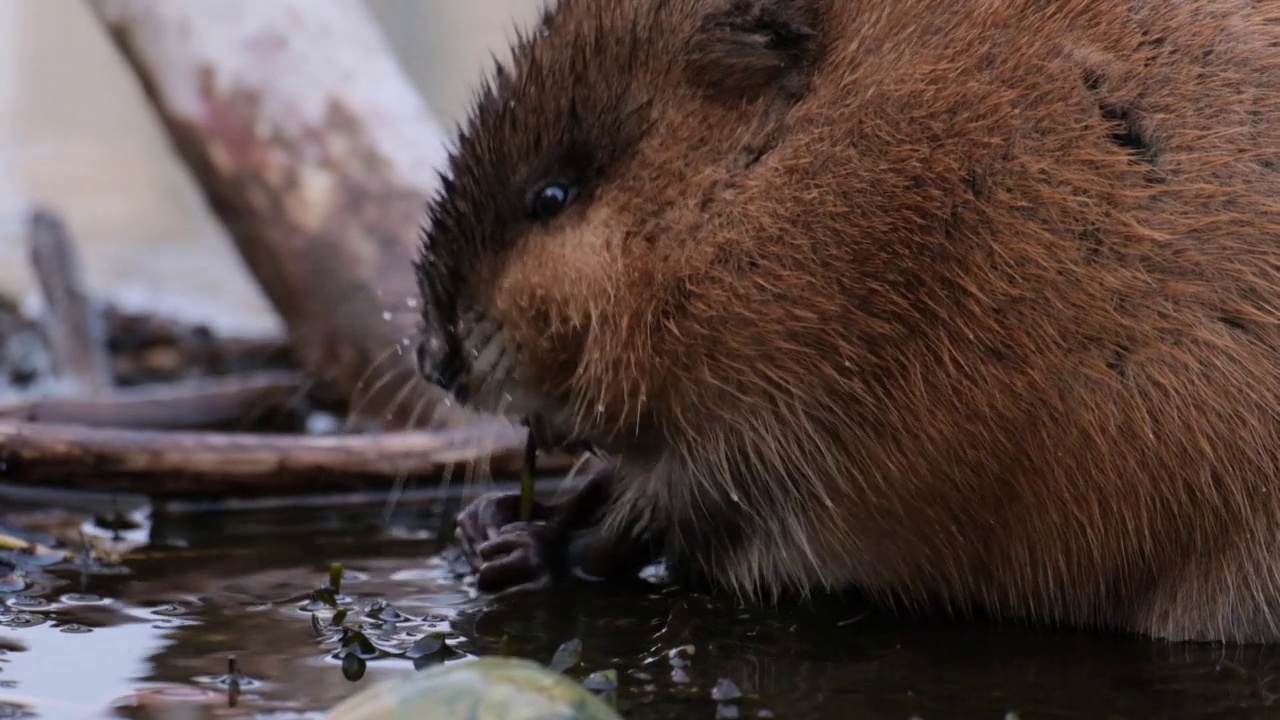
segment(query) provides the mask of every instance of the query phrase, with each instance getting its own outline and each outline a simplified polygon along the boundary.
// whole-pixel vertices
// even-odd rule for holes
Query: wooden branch
[[[101,393],[113,385],[113,375],[106,343],[106,332],[102,318],[91,302],[85,289],[78,256],[62,220],[52,212],[42,209],[34,211],[30,221],[29,249],[33,266],[46,303],[45,334],[48,340],[55,373],[63,383],[80,392],[91,394]]]
[[[289,327],[298,359],[307,371],[347,392],[354,410],[398,428],[413,425],[418,413],[438,424],[465,419],[465,415],[441,403],[444,394],[421,379],[413,364],[419,317],[419,300],[411,264],[418,248],[426,198],[438,187],[436,173],[445,159],[444,134],[397,63],[361,0],[219,0],[215,2],[156,2],[152,0],[88,0],[135,71],[179,150],[232,235],[244,259]]]
[[[35,422],[66,423],[95,426],[140,429],[175,429],[208,427],[236,421],[281,403],[302,392],[303,380],[297,372],[274,371],[118,388],[107,393],[88,397],[49,397],[4,403],[0,401],[0,417]]]
[[[525,429],[496,421],[443,432],[405,431],[360,435],[312,436],[195,432],[168,432],[107,429],[55,423],[37,423],[0,419],[0,482],[143,493],[156,498],[230,496],[242,497],[390,487],[397,478],[436,479],[447,469],[475,463],[487,467],[495,475],[514,476],[522,464]],[[568,457],[553,456],[539,465],[542,473],[562,472],[569,467]]]

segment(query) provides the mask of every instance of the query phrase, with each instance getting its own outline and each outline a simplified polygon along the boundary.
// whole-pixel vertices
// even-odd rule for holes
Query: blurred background
[[[226,331],[255,334],[273,332],[279,324],[186,171],[170,149],[167,138],[145,102],[135,78],[81,0],[0,0],[0,293],[21,299],[32,290],[24,236],[27,216],[33,204],[50,204],[62,213],[80,249],[91,291],[126,306],[165,307],[167,314],[207,323]],[[543,0],[366,0],[409,74],[440,121],[450,127],[465,114],[471,91],[488,65],[490,52],[502,52],[517,27],[528,25],[543,5]]]

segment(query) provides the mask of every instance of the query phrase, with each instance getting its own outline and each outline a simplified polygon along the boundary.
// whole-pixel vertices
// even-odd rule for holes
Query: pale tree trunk
[[[358,413],[381,420],[388,426],[453,424],[466,416],[441,402],[443,395],[420,378],[412,363],[420,325],[419,299],[411,265],[418,250],[426,200],[435,190],[446,152],[443,130],[401,70],[364,3],[354,0],[87,0],[137,73],[177,147],[236,242],[242,256],[289,327],[293,344],[305,369],[349,394]]]

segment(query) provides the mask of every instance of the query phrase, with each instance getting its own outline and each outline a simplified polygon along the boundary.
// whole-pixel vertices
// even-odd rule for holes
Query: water
[[[159,542],[135,548],[125,559],[126,574],[64,562],[41,569],[33,560],[21,576],[7,575],[0,559],[0,718],[318,718],[326,708],[375,681],[414,672],[414,661],[404,654],[424,635],[443,635],[445,646],[418,662],[457,662],[506,647],[514,654],[549,662],[564,641],[581,640],[582,660],[566,672],[579,680],[600,669],[618,671],[617,703],[624,716],[638,720],[738,718],[984,718],[1280,718],[1280,650],[1271,647],[1171,644],[1130,638],[959,623],[907,621],[834,598],[782,609],[745,608],[729,598],[666,591],[651,585],[620,589],[574,587],[498,600],[477,595],[450,552],[438,553],[439,543],[420,531],[441,516],[438,504],[406,505],[388,525],[379,501],[345,507],[205,513],[174,508],[149,532]],[[357,682],[345,678],[338,634],[326,627],[333,610],[311,599],[312,591],[325,586],[334,561],[346,569],[340,591],[351,607],[345,625],[362,628],[376,651]],[[10,511],[10,524],[74,528],[81,517]],[[229,692],[228,660],[235,657],[237,692]]]

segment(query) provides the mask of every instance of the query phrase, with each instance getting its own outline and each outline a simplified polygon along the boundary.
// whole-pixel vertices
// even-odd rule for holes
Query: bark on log
[[[513,476],[522,466],[525,429],[498,422],[488,422],[448,431],[406,431],[359,435],[310,436],[239,433],[127,430],[55,423],[0,419],[0,482],[146,494],[154,498],[273,496],[341,490],[367,490],[379,486],[387,488],[406,478],[435,481],[452,468],[460,485],[471,473],[467,466],[478,466],[495,475]],[[563,456],[555,455],[539,463],[539,474],[561,474],[569,468]]]
[[[87,0],[135,71],[176,146],[230,232],[246,262],[286,322],[300,363],[307,371],[347,392],[353,408],[394,428],[428,424],[439,426],[470,420],[469,415],[442,401],[443,394],[420,378],[413,363],[420,313],[411,262],[416,256],[426,200],[435,190],[445,155],[445,134],[394,58],[367,8],[358,0],[219,0],[215,2],[156,2],[152,0]]]

